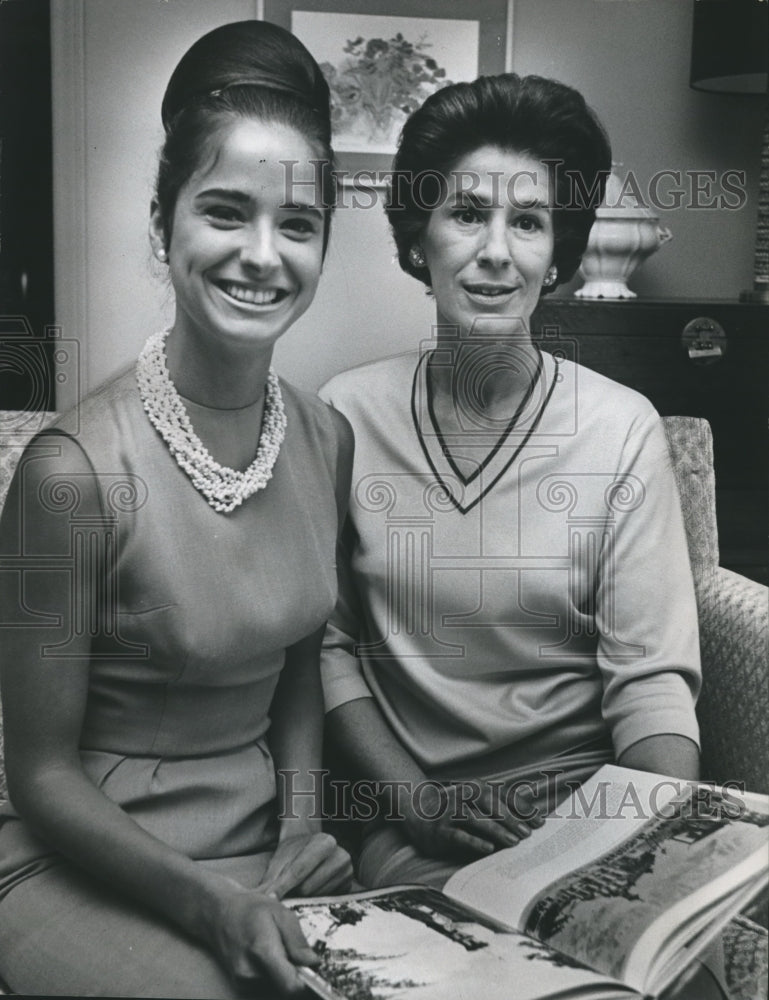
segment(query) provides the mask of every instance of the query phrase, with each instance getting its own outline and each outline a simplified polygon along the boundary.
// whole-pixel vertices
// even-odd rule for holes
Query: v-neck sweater
[[[350,510],[340,568],[340,597],[325,636],[322,669],[327,711],[359,697],[373,697],[398,738],[430,776],[485,775],[594,749],[608,760],[644,737],[671,732],[699,741],[694,702],[700,683],[697,613],[679,501],[661,419],[645,397],[580,365],[545,354],[530,400],[514,425],[486,431],[470,424],[462,439],[462,454],[478,451],[478,473],[461,478],[450,460],[428,404],[424,350],[382,360],[339,374],[319,394],[351,421],[356,442]]]

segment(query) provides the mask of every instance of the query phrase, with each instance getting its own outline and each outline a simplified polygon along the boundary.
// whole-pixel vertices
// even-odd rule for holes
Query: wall
[[[82,393],[133,360],[148,334],[172,319],[172,299],[148,252],[146,228],[156,154],[161,138],[159,107],[166,80],[180,55],[195,38],[218,23],[256,15],[259,4],[242,0],[58,0],[53,5],[57,315],[65,336],[79,338],[83,354]],[[548,74],[580,88],[602,117],[612,138],[616,157],[644,183],[659,169],[747,169],[749,202],[742,211],[719,211],[682,207],[663,214],[675,238],[642,266],[631,284],[643,296],[734,298],[751,280],[762,99],[698,94],[687,87],[691,6],[683,0],[514,0],[513,67],[519,72]],[[344,208],[338,211],[320,290],[312,308],[280,342],[275,355],[280,372],[299,385],[313,390],[335,371],[377,356],[407,349],[429,334],[433,311],[421,285],[402,274],[396,264],[382,211]],[[62,397],[63,405],[74,401],[72,386]]]
[[[631,288],[646,297],[736,298],[742,289],[751,287],[759,169],[761,125],[765,99],[759,96],[715,95],[692,90],[689,86],[692,3],[679,0],[516,0],[513,65],[516,72],[551,76],[578,88],[601,117],[612,141],[614,159],[633,171],[645,192],[653,175],[660,170],[722,172],[733,169],[746,171],[747,204],[739,211],[702,208],[711,199],[695,193],[678,208],[660,211],[661,222],[672,231],[674,239],[644,263],[631,280]]]

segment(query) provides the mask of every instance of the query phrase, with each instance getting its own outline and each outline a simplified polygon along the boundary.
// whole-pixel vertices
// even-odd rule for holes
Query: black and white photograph
[[[87,997],[509,1000],[640,996],[672,1000],[769,1000],[769,2],[765,0],[0,0],[0,995]]]

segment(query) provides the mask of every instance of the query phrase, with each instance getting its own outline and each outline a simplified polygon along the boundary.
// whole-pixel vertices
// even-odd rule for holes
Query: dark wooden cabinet
[[[544,299],[533,318],[534,334],[543,349],[558,352],[646,395],[662,415],[693,415],[707,418],[713,430],[721,564],[763,582],[769,582],[769,544],[767,537],[769,498],[769,306],[718,300],[610,300]]]

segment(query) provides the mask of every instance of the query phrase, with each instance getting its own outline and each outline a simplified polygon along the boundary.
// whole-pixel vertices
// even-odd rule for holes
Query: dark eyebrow
[[[472,192],[460,191],[454,193],[453,204],[457,207],[472,207],[477,209],[481,209],[490,207],[491,202],[485,201]]]
[[[496,206],[494,201],[480,198],[473,192],[461,192],[456,192],[453,203],[454,207],[472,207],[479,210],[483,210]],[[509,202],[515,209],[523,211],[541,209],[547,210],[550,207],[547,201],[540,198],[533,198],[528,200],[518,199]]]
[[[221,198],[242,205],[249,205],[253,202],[251,196],[246,193],[236,189],[216,188],[202,190],[195,196],[195,200],[204,200],[210,198]],[[285,202],[280,205],[282,210],[300,212],[316,215],[321,218],[324,214],[312,204],[303,204],[292,202]]]
[[[245,193],[235,189],[213,188],[199,192],[196,196],[196,200],[204,198],[214,197],[223,198],[242,204],[248,204],[251,200],[250,196]]]

